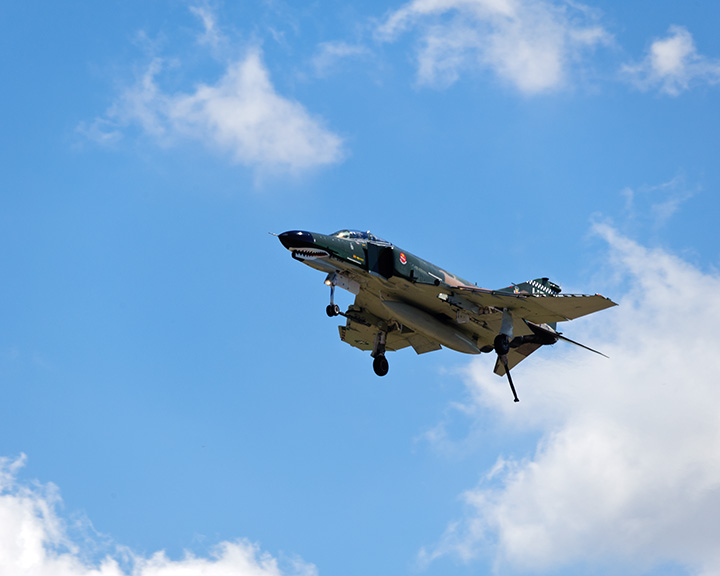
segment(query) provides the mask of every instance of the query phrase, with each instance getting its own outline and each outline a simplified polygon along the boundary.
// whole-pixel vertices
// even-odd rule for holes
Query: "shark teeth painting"
[[[304,248],[295,248],[291,249],[292,257],[299,260],[313,260],[325,258],[329,258],[329,253],[324,250]]]

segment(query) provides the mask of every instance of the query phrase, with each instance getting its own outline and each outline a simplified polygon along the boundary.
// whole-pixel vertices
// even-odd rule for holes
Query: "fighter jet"
[[[604,356],[599,352],[563,336],[557,329],[557,324],[617,305],[602,295],[562,294],[560,286],[544,277],[494,290],[480,288],[368,232],[344,229],[329,235],[296,230],[276,235],[294,259],[326,274],[325,284],[330,287],[330,302],[326,310],[328,317],[343,316],[347,323],[338,327],[341,340],[359,349],[371,351],[374,373],[384,377],[390,368],[385,353],[411,346],[418,355],[446,347],[467,354],[496,353],[495,374],[507,377],[515,402],[519,401],[510,372],[512,368],[542,346],[563,340]],[[334,301],[335,287],[341,287],[355,295],[354,302],[344,313]]]

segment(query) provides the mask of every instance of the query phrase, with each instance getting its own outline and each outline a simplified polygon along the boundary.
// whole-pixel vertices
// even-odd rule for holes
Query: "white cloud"
[[[247,541],[224,542],[217,546],[210,558],[198,557],[188,553],[182,560],[170,560],[163,551],[146,558],[121,548],[116,555],[107,555],[93,563],[85,558],[94,552],[85,539],[75,543],[68,534],[67,526],[56,511],[61,503],[57,488],[52,485],[22,484],[15,477],[25,460],[24,456],[14,461],[0,457],[0,574],[16,576],[187,576],[191,575],[218,576],[317,576],[317,571],[314,566],[298,560],[289,562],[289,566],[281,566],[275,558]]]
[[[438,544],[421,552],[425,562],[447,554],[467,559],[482,553],[492,554],[500,571],[545,572],[572,565],[576,571],[612,566],[614,571],[643,571],[667,562],[681,566],[690,574],[720,574],[720,552],[716,540],[720,529],[720,354],[720,300],[714,296],[720,291],[720,274],[703,272],[665,251],[644,248],[605,226],[596,227],[611,247],[609,272],[628,276],[632,287],[620,301],[619,307],[573,326],[572,336],[582,340],[581,326],[595,331],[583,338],[611,356],[610,361],[568,346],[557,354],[534,357],[515,371],[521,403],[513,404],[506,382],[491,374],[487,362],[475,361],[469,369],[468,386],[472,399],[468,404],[483,418],[494,412],[508,429],[536,430],[541,436],[534,453],[525,459],[501,457],[495,469],[477,486],[464,494],[468,514],[450,527]]]
[[[166,65],[161,58],[153,58],[137,82],[122,93],[105,116],[78,128],[88,137],[99,142],[116,143],[129,127],[135,126],[164,146],[175,145],[186,139],[200,141],[208,147],[230,156],[234,162],[257,169],[261,172],[298,172],[341,161],[343,157],[343,143],[341,138],[326,128],[322,120],[310,114],[302,104],[279,94],[271,82],[269,73],[263,62],[259,49],[251,49],[241,58],[228,62],[224,72],[214,84],[200,83],[190,92],[164,90],[158,80]],[[217,52],[220,45],[226,42],[211,11],[207,7],[191,9],[201,20],[205,29],[198,42]]]
[[[720,60],[707,58],[698,53],[692,36],[685,27],[671,26],[667,37],[655,40],[651,45],[644,59],[639,63],[623,65],[622,72],[642,90],[657,89],[669,95],[675,96],[690,88],[691,84],[707,83],[714,84],[720,82]]]
[[[418,81],[422,84],[446,86],[456,81],[462,72],[475,68],[489,69],[522,92],[530,94],[552,91],[568,84],[569,69],[580,60],[583,51],[609,41],[609,35],[595,20],[593,14],[582,5],[571,3],[554,4],[545,0],[414,0],[399,9],[389,14],[377,30],[377,38],[386,41],[394,41],[401,33],[414,28],[418,29],[421,38],[418,53]]]

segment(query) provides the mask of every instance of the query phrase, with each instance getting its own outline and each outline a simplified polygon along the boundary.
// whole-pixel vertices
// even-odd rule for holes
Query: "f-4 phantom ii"
[[[385,353],[410,346],[419,354],[439,350],[443,346],[462,353],[475,354],[495,352],[497,356],[494,372],[500,376],[506,375],[515,401],[519,401],[510,373],[511,369],[541,346],[554,344],[559,340],[567,341],[596,353],[601,353],[563,336],[556,328],[557,322],[570,320],[617,305],[613,301],[600,295],[561,294],[561,288],[547,278],[541,278],[495,290],[482,289],[368,232],[343,230],[329,235],[300,231],[289,231],[278,235],[280,241],[296,260],[327,274],[325,282],[330,288],[330,302],[326,310],[328,316],[344,316],[347,324],[338,327],[341,339],[352,346],[371,352],[374,372],[379,376],[387,375],[389,366]],[[355,295],[354,303],[343,313],[334,301],[334,287],[342,287]]]

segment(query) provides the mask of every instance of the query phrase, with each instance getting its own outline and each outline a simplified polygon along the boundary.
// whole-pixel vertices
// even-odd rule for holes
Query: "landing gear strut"
[[[389,370],[389,364],[385,356],[385,346],[387,333],[382,331],[376,333],[373,349],[371,356],[373,357],[373,369],[377,376],[385,376]]]
[[[499,361],[501,362],[505,370],[514,399],[514,403],[519,401],[512,379],[508,363],[508,353],[511,347],[511,343],[513,336],[513,321],[512,316],[509,310],[503,309],[502,321],[500,334],[497,335],[494,340],[494,348],[498,356]]]
[[[502,363],[505,370],[514,399],[514,402],[520,402],[516,392],[510,372],[507,355],[510,349],[510,340],[507,335],[501,333],[494,339],[494,347],[500,361]]]

